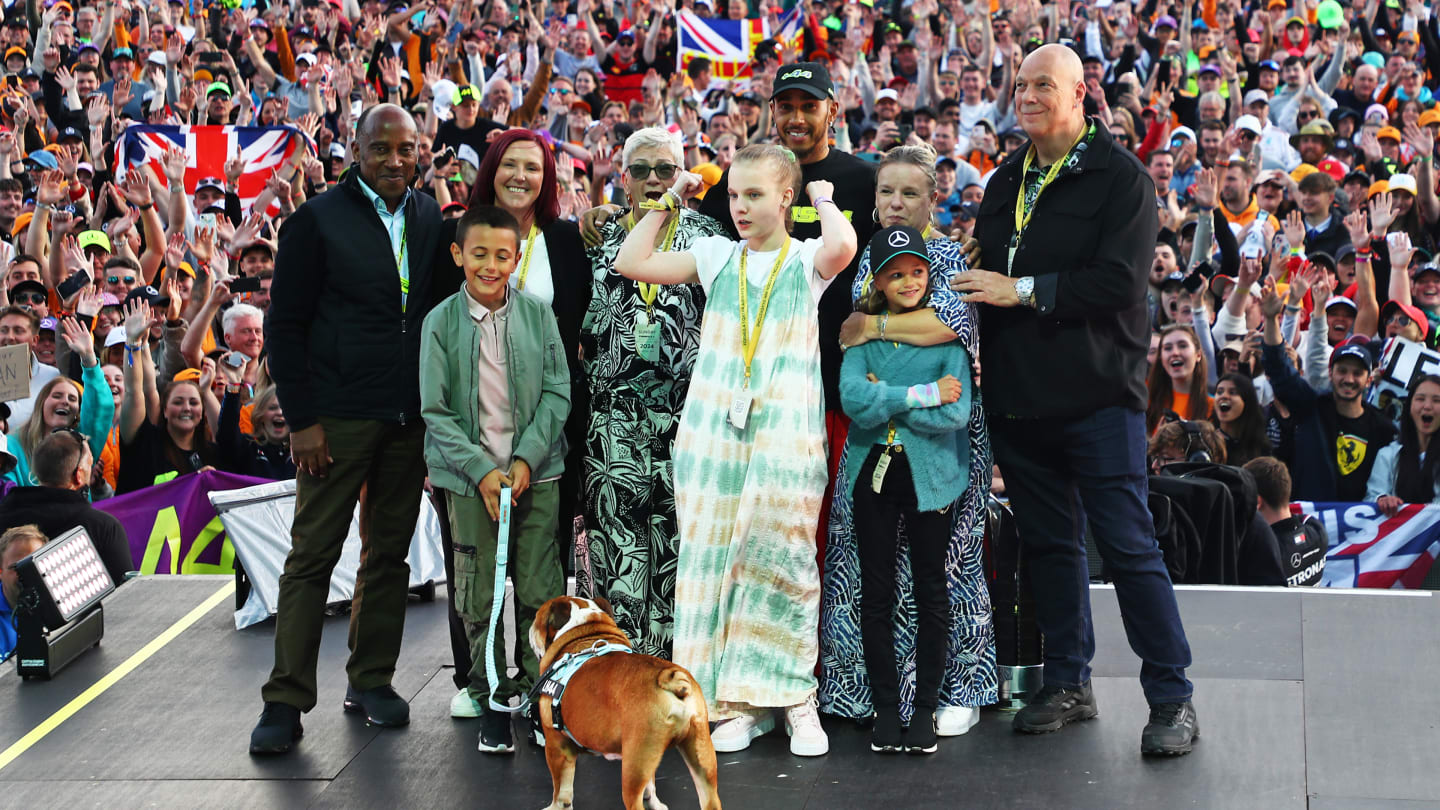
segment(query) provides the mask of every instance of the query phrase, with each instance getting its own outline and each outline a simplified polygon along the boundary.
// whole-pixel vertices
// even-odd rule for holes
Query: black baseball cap
[[[799,62],[782,68],[775,79],[771,98],[773,99],[786,90],[800,89],[819,99],[834,99],[833,82],[827,67],[823,63],[813,62]]]
[[[42,283],[32,280],[25,280],[16,284],[9,290],[9,294],[13,296],[20,293],[37,293],[43,296],[48,296],[48,290]]]
[[[890,260],[903,254],[915,255],[929,262],[930,258],[926,244],[920,232],[912,227],[901,225],[896,225],[881,230],[872,237],[869,243],[871,258],[872,275],[878,274]]]
[[[154,286],[147,285],[141,287],[137,287],[129,292],[123,302],[127,305],[138,299],[146,301],[153,307],[167,307],[170,302],[170,297],[159,292]]]
[[[1360,363],[1367,373],[1373,369],[1374,359],[1370,351],[1362,344],[1351,342],[1347,342],[1333,352],[1330,359],[1331,366],[1344,359],[1352,359]]]

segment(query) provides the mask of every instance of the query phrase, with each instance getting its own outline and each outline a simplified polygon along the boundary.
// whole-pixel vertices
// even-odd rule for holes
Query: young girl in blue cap
[[[950,508],[969,485],[968,441],[964,432],[971,414],[971,360],[960,342],[922,347],[880,340],[847,349],[841,369],[840,390],[844,410],[852,419],[846,455],[852,460],[845,485],[853,491],[853,519],[861,570],[861,636],[876,716],[871,745],[873,752],[934,753],[938,746],[934,720],[947,652],[949,605],[946,576]],[[883,318],[925,307],[930,290],[930,259],[922,234],[909,226],[893,226],[876,233],[869,244],[874,269],[872,291],[860,309]],[[893,622],[897,527],[902,516],[907,530],[917,616],[915,709],[908,729],[902,729]]]

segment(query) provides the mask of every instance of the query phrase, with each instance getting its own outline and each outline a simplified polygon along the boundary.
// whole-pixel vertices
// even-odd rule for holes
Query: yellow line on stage
[[[0,753],[0,770],[2,770],[27,750],[150,658],[216,606],[234,593],[236,585],[232,579],[204,601],[153,639],[129,658],[29,732],[21,739]]]

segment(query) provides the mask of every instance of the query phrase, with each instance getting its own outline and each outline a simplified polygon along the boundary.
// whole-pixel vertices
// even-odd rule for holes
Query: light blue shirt
[[[387,204],[377,193],[372,190],[362,177],[357,177],[360,187],[375,208],[378,215],[390,238],[392,252],[401,281],[402,299],[402,311],[404,313],[408,297],[410,269],[406,230],[405,213],[411,192],[409,188],[394,212],[390,212]]]

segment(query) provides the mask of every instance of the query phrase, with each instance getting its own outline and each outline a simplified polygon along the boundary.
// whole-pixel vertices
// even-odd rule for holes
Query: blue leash
[[[499,498],[499,524],[497,530],[497,542],[495,576],[492,605],[486,645],[486,672],[489,689],[488,705],[494,711],[514,714],[524,710],[525,706],[513,707],[496,702],[495,695],[499,687],[499,677],[495,669],[494,642],[504,604],[506,579],[508,565],[512,491],[510,487],[502,487]],[[517,635],[522,631],[517,626]]]

